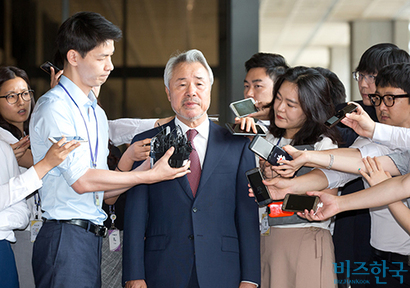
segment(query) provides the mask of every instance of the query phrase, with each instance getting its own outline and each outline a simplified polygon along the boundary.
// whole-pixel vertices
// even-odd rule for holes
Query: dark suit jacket
[[[258,210],[254,199],[249,197],[245,172],[255,166],[255,157],[248,148],[248,139],[232,135],[225,129],[211,122],[207,149],[198,190],[194,199],[186,176],[174,180],[148,185],[138,185],[128,191],[125,215],[123,262],[123,282],[131,280],[145,279],[149,288],[177,287],[186,288],[195,262],[200,287],[210,287],[237,288],[242,280],[260,283],[260,252]],[[152,137],[161,130],[156,128],[135,136],[132,142]],[[168,123],[171,129],[175,127],[174,120]]]

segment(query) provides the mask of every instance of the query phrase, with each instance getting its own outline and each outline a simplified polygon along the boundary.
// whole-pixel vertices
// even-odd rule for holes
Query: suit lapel
[[[202,188],[205,187],[207,182],[215,169],[225,154],[228,153],[228,149],[229,145],[225,135],[226,130],[220,127],[216,124],[209,120],[210,124],[209,134],[206,155],[204,161],[201,175],[201,179],[197,190],[196,199],[200,194]]]

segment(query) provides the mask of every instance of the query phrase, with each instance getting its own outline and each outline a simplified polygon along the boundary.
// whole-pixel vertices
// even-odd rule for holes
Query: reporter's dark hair
[[[285,59],[282,55],[270,53],[256,53],[248,60],[245,63],[246,72],[253,68],[266,68],[266,73],[274,82],[277,77],[284,74],[289,67]]]
[[[325,125],[326,120],[333,116],[335,112],[331,99],[328,82],[324,76],[314,69],[301,66],[288,69],[284,75],[279,76],[274,86],[273,92],[274,98],[271,103],[266,106],[270,108],[270,115],[269,113],[270,122],[269,131],[275,138],[284,137],[286,129],[277,127],[275,123],[275,113],[273,107],[279,90],[281,86],[285,81],[289,81],[297,86],[297,90],[299,103],[306,117],[306,120],[300,130],[294,136],[291,143],[293,145],[301,145],[314,144],[322,139],[322,136],[328,136],[336,145],[341,139],[339,133],[336,128],[328,129]]]
[[[379,72],[384,66],[392,64],[399,63],[409,62],[409,54],[405,51],[401,49],[394,44],[390,43],[380,43],[370,47],[365,51],[361,57],[358,65],[355,71],[363,72],[371,74],[375,74]]]
[[[390,86],[404,90],[408,94],[410,94],[410,63],[401,63],[397,64],[388,65],[382,68],[379,72],[376,78],[376,86],[381,88]]]
[[[89,51],[109,40],[119,41],[122,37],[121,29],[116,26],[99,14],[94,12],[78,12],[66,20],[60,27],[57,34],[56,45],[57,43],[57,53],[55,57],[55,60],[59,66],[61,60],[66,62],[67,58],[67,52],[72,49],[80,53],[80,55],[84,58]]]
[[[344,85],[335,73],[328,69],[320,67],[314,67],[314,69],[318,71],[321,74],[327,79],[329,85],[331,98],[334,106],[335,107],[339,104],[346,102],[346,93]]]
[[[31,89],[29,79],[27,73],[23,70],[19,68],[12,66],[4,66],[0,68],[0,88],[7,81],[19,77],[23,79],[27,83],[28,89]],[[15,137],[19,139],[24,136],[21,130],[14,125],[6,121],[0,113],[0,127],[8,131]],[[29,116],[27,120],[23,124],[23,129],[26,135],[29,135],[29,123],[32,112],[35,104],[34,97],[32,97],[31,102],[31,108]]]

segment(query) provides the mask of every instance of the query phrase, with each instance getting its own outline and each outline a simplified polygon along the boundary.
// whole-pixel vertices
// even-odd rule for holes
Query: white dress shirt
[[[204,121],[198,126],[194,128],[192,128],[188,126],[179,120],[178,117],[175,117],[175,125],[181,127],[183,133],[186,135],[186,132],[191,129],[195,129],[199,132],[198,133],[194,139],[193,138],[194,145],[199,157],[200,163],[202,168],[204,161],[205,158],[208,141],[209,135],[209,121],[207,117],[205,121]]]
[[[33,174],[22,177],[17,177],[20,173],[17,162],[12,149],[9,144],[8,144],[0,140],[0,162],[2,166],[0,170],[0,240],[7,240],[12,242],[16,241],[13,231],[15,229],[24,229],[29,222],[29,218],[30,212],[25,202],[24,197],[35,190],[37,187],[31,182]],[[31,192],[26,189],[31,189],[34,188]]]

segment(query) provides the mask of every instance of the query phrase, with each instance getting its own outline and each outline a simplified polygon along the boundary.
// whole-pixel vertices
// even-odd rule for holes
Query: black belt
[[[410,266],[410,255],[404,255],[396,253],[390,252],[381,251],[377,249],[373,248],[372,249],[373,253],[378,256],[390,262],[403,262],[404,264],[405,265]]]
[[[47,219],[43,218],[44,222],[57,222],[69,224],[81,227],[87,231],[91,232],[98,236],[105,237],[106,237],[108,233],[108,229],[104,226],[94,224],[91,222],[87,220],[78,219],[64,220]]]

